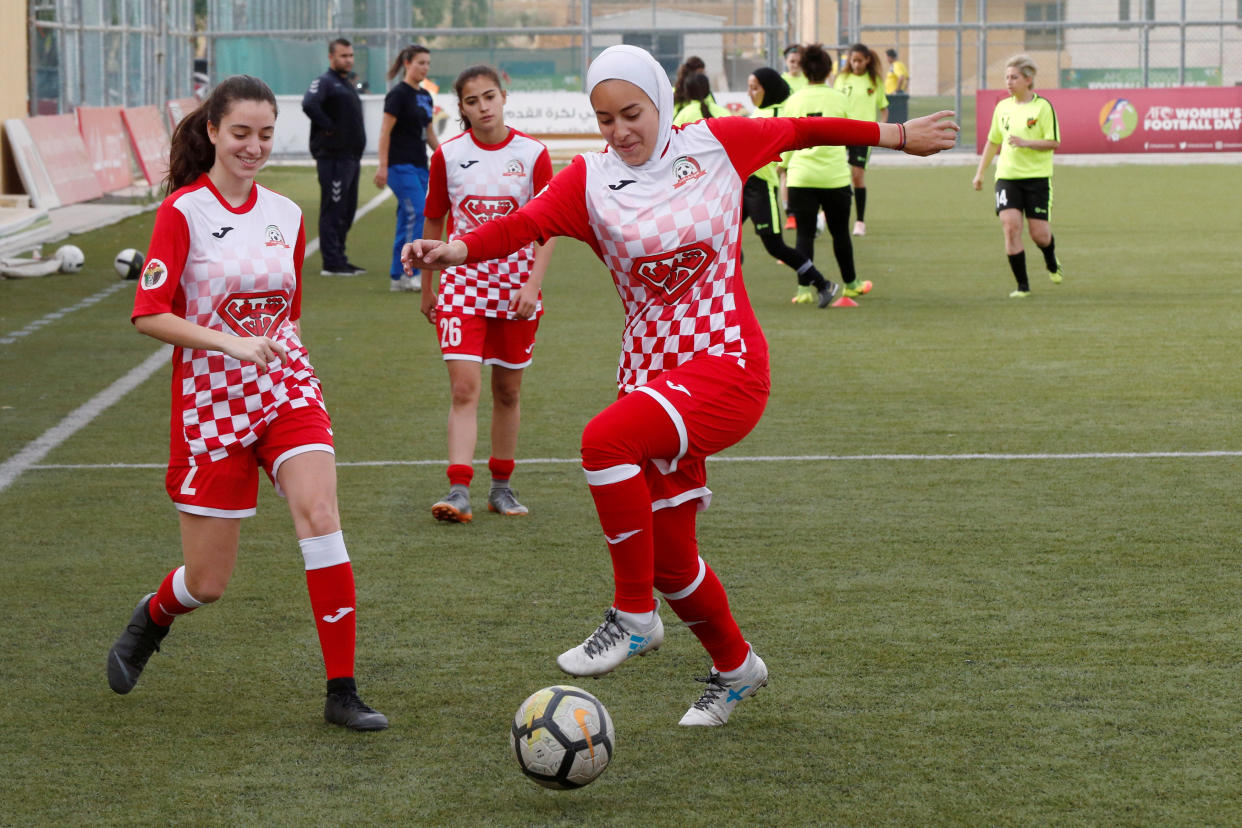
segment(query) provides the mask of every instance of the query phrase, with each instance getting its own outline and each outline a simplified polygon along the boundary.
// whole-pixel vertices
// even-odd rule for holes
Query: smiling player
[[[159,208],[131,319],[138,331],[173,346],[171,441],[166,488],[179,514],[184,564],[169,572],[156,591],[142,599],[107,656],[109,686],[120,695],[130,692],[175,619],[223,596],[238,556],[241,519],[255,514],[260,466],[287,499],[305,566],[307,583],[328,679],[324,719],[357,731],[387,728],[387,718],[360,701],[355,684],[355,586],[339,520],[332,430],[319,384],[300,338],[301,282],[305,237],[301,210],[292,201],[255,183],[255,176],[271,154],[277,103],[267,84],[250,76],[233,76],[220,83],[196,111],[181,121],[171,140],[167,197]]]

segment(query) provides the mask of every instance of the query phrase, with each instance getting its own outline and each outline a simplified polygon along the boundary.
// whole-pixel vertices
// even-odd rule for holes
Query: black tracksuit
[[[303,97],[302,108],[311,121],[310,150],[316,161],[321,194],[319,232],[323,266],[324,270],[345,271],[348,267],[345,251],[345,238],[352,224],[357,206],[360,159],[367,143],[361,101],[356,90],[347,78],[330,69],[314,80]]]

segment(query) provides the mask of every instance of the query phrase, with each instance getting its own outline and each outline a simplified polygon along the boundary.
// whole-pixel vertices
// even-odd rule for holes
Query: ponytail
[[[417,44],[411,44],[401,50],[387,72],[387,80],[391,82],[393,80],[403,73],[406,65],[417,55],[423,53],[431,53],[427,47]]]
[[[260,79],[247,75],[234,75],[221,82],[197,108],[178,123],[171,137],[168,173],[164,181],[167,194],[195,182],[201,174],[210,170],[215,161],[215,146],[208,137],[207,127],[209,123],[218,126],[236,102],[246,100],[268,102],[277,112],[277,102],[270,88]]]

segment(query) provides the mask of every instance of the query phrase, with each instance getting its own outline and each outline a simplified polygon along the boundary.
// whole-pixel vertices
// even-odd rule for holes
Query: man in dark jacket
[[[311,121],[310,150],[316,162],[321,193],[319,231],[322,259],[322,275],[357,275],[366,271],[349,262],[345,253],[345,239],[353,221],[357,206],[360,160],[366,145],[361,99],[349,78],[355,60],[350,40],[340,38],[331,42],[329,49],[329,70],[314,80],[303,97],[302,108]]]

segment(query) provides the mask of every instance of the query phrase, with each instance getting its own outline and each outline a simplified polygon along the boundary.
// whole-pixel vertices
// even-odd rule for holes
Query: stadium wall
[[[0,119],[25,117],[28,112],[28,67],[26,61],[12,61],[9,68],[10,78],[5,84],[0,84]],[[28,51],[28,30],[24,5],[13,3],[0,4],[0,53],[11,55],[26,55]],[[14,160],[6,138],[0,151],[2,158],[0,165],[0,193],[20,193],[22,189]]]

